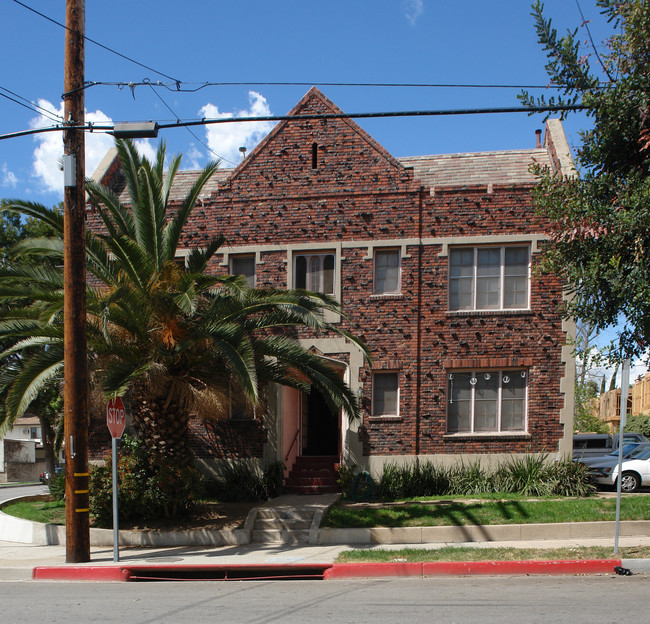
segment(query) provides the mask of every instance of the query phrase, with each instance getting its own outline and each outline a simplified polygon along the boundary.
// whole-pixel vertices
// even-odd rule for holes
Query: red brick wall
[[[442,244],[409,245],[402,263],[402,296],[372,297],[373,260],[367,259],[368,245],[342,249],[341,290],[343,307],[350,319],[342,325],[360,336],[372,350],[375,368],[398,368],[400,375],[400,419],[370,419],[370,366],[359,374],[364,386],[364,419],[359,434],[366,455],[461,453],[555,452],[563,429],[558,416],[563,404],[559,380],[565,375],[560,353],[564,338],[558,307],[561,301],[561,283],[553,276],[532,271],[531,312],[455,314],[447,311],[447,256],[441,257]],[[405,239],[540,234],[545,228],[531,206],[530,188],[494,186],[491,193],[484,187],[437,189],[433,195],[366,134],[344,120],[308,121],[292,121],[266,138],[222,187],[196,209],[185,231],[181,247],[198,246],[222,232],[231,246],[275,246],[287,244]],[[512,366],[528,369],[528,436],[486,437],[446,436],[447,368],[454,368],[453,360],[479,359],[494,367],[495,358],[508,358]],[[202,454],[260,456],[265,437],[258,423],[222,423],[196,426],[197,450]],[[263,251],[257,270],[257,286],[287,287],[287,251]],[[327,112],[327,106],[316,96],[294,112]],[[318,169],[312,169],[312,144],[318,144]],[[212,270],[224,271],[216,259]]]

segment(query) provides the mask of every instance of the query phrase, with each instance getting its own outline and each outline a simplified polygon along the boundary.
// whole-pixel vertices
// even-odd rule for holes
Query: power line
[[[578,111],[588,109],[586,105],[548,105],[544,106],[465,109],[375,112],[361,113],[332,113],[297,115],[222,118],[185,121],[178,120],[174,123],[167,123],[157,124],[158,129],[166,129],[230,123],[247,123],[265,121],[292,121],[315,120],[387,118],[413,117],[449,116],[485,114],[524,113],[531,114],[535,113],[548,112]],[[0,140],[35,134],[63,130],[63,125],[53,127],[36,129],[0,135]],[[97,131],[110,133],[115,129],[113,124],[103,125],[88,123],[77,128],[92,132]]]
[[[6,98],[6,99],[26,108],[32,112],[39,113],[55,122],[62,122],[64,118],[42,107],[35,104],[26,98],[4,87],[0,86],[0,90],[4,91],[15,97],[11,97],[0,92],[0,96]]]
[[[562,86],[550,84],[541,85],[489,84],[479,84],[423,83],[364,83],[350,82],[346,83],[340,82],[290,82],[286,81],[274,82],[256,82],[252,81],[246,82],[192,82],[174,81],[169,83],[145,80],[124,82],[118,81],[88,81],[83,88],[87,89],[97,86],[115,86],[121,90],[128,87],[134,93],[136,87],[144,86],[164,88],[171,91],[185,93],[194,93],[209,87],[234,86],[290,86],[345,87],[374,88],[451,88],[480,89],[562,89]],[[182,87],[183,85],[193,86],[191,88]],[[609,85],[603,84],[602,89]]]
[[[221,156],[212,150],[209,146],[188,127],[185,128],[191,136],[195,138],[198,142],[212,154],[219,159],[229,163],[236,166],[237,164]],[[168,110],[173,114],[177,121],[181,121],[178,116],[175,112],[161,96],[152,87],[152,90],[154,93]]]
[[[176,82],[175,78],[171,76],[144,64],[105,45],[85,35],[83,39],[109,52],[118,56],[143,68]],[[68,30],[67,26],[40,12],[19,0],[13,0],[13,2],[19,5],[52,23],[64,29]]]

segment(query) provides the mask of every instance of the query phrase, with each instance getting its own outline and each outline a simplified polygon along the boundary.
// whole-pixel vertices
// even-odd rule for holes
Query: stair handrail
[[[284,462],[286,463],[295,443],[297,442],[298,436],[300,432],[300,428],[298,428],[293,438],[293,440],[289,448],[285,457]]]

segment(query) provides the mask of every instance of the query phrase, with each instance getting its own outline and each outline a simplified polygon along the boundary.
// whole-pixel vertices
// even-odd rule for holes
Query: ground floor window
[[[397,372],[375,372],[373,376],[372,416],[376,417],[395,416],[399,416],[399,377]]]
[[[448,433],[473,433],[526,431],[527,372],[523,370],[492,371],[465,371],[448,373],[448,396],[447,427]]]

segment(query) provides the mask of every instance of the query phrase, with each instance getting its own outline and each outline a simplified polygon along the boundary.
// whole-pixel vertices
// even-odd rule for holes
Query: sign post
[[[118,512],[117,448],[117,439],[121,438],[125,428],[126,420],[126,414],[123,402],[119,396],[107,402],[107,425],[112,438],[112,480],[113,502],[113,529],[114,552],[113,561],[119,562],[119,535]]]
[[[622,469],[624,438],[624,432],[627,416],[627,404],[629,389],[629,380],[631,363],[631,359],[625,359],[623,363],[621,377],[621,391],[620,414],[618,445],[618,470],[615,523],[615,531],[614,554],[618,554],[620,526],[621,483],[622,481],[621,475]]]

